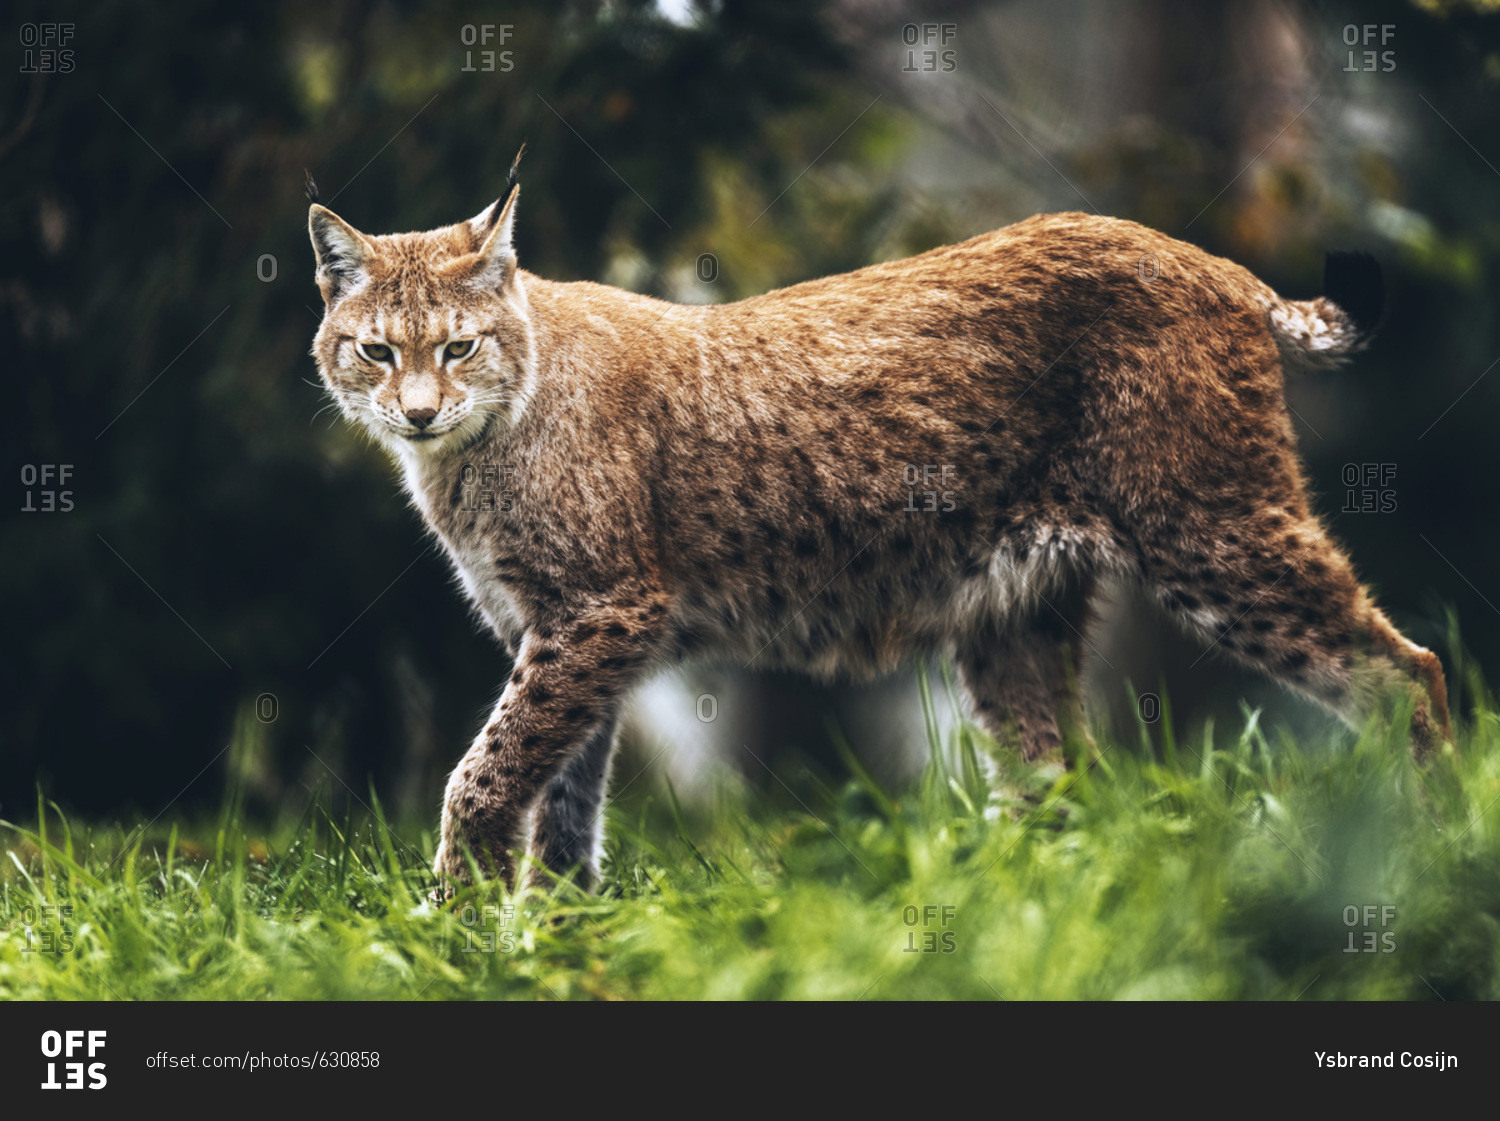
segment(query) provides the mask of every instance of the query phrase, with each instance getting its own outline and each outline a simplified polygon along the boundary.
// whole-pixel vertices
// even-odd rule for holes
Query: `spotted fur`
[[[332,393],[403,464],[406,486],[482,618],[516,653],[515,667],[491,716],[454,771],[445,795],[437,872],[463,878],[467,850],[486,873],[513,878],[513,854],[527,845],[543,867],[587,881],[596,875],[601,801],[621,696],[654,668],[701,656],[838,677],[877,675],[922,650],[951,655],[980,723],[1030,761],[1062,763],[1062,739],[1082,722],[1076,680],[1096,581],[1107,575],[1140,579],[1192,634],[1357,723],[1410,697],[1414,749],[1425,754],[1449,737],[1444,680],[1436,657],[1402,637],[1375,605],[1311,509],[1281,392],[1285,359],[1344,354],[1363,336],[1336,304],[1287,302],[1239,266],[1130,222],[1071,213],[1039,217],[952,246],[720,306],[681,306],[591,283],[552,283],[518,269],[510,240],[519,188],[469,222],[425,233],[367,237],[315,204],[309,219],[327,311],[313,350]],[[472,339],[472,355],[448,361],[446,346]],[[385,364],[361,355],[370,342],[393,350]]]

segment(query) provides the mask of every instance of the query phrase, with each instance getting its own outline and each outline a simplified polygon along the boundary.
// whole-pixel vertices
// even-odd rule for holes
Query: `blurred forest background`
[[[1444,652],[1444,610],[1455,607],[1469,648],[1488,667],[1500,656],[1496,499],[1500,269],[1500,16],[1495,3],[1104,0],[924,3],[918,17],[886,0],[738,0],[503,3],[21,4],[6,18],[9,52],[0,98],[0,308],[11,388],[3,597],[5,718],[0,728],[0,816],[24,815],[39,783],[66,808],[89,814],[184,810],[216,800],[233,765],[265,811],[336,775],[403,813],[432,811],[443,774],[477,729],[507,666],[476,628],[382,455],[328,412],[308,349],[320,312],[305,228],[304,166],[342,216],[371,233],[426,228],[468,217],[496,197],[518,144],[528,141],[517,239],[523,267],[554,279],[596,279],[683,301],[720,301],[926,249],[1045,211],[1083,209],[1135,219],[1242,262],[1289,296],[1316,294],[1325,248],[1364,247],[1384,260],[1391,288],[1390,315],[1374,349],[1345,371],[1290,384],[1303,452],[1333,528],[1409,635]],[[619,781],[657,759],[689,788],[720,758],[771,784],[755,759],[832,761],[830,715],[888,779],[920,766],[921,723],[912,676],[860,689],[826,691],[787,679],[708,671],[646,691]],[[1182,639],[1124,589],[1095,634],[1091,689],[1116,720],[1131,713],[1126,684],[1169,691],[1179,725],[1236,714],[1242,697],[1292,728],[1326,728],[1323,718]]]

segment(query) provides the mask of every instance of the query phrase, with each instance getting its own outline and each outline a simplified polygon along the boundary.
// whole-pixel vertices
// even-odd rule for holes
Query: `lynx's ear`
[[[477,254],[480,261],[479,271],[475,279],[487,286],[502,287],[512,278],[516,265],[516,257],[513,244],[513,230],[515,210],[519,194],[519,184],[512,185],[504,201],[498,200],[469,222],[481,244]]]
[[[506,194],[470,220],[469,225],[476,241],[480,247],[477,252],[481,264],[474,280],[486,286],[497,288],[506,285],[514,274],[516,259],[513,243],[513,232],[515,209],[519,193],[518,170],[527,145],[523,141],[513,160],[508,173]]]
[[[330,304],[362,286],[368,278],[367,269],[372,247],[364,236],[325,207],[314,203],[309,210],[309,231],[317,263],[316,279],[326,303]]]

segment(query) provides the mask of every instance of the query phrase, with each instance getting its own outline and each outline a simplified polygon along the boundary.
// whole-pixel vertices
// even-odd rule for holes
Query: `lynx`
[[[515,657],[494,711],[447,782],[435,872],[464,881],[471,866],[514,885],[517,854],[528,847],[539,877],[598,878],[601,816],[622,695],[655,668],[704,657],[853,678],[888,672],[918,651],[950,657],[976,720],[1011,759],[1066,768],[1063,744],[1085,733],[1077,682],[1095,588],[1104,576],[1139,580],[1191,634],[1354,723],[1411,711],[1410,743],[1420,759],[1450,740],[1445,682],[1438,658],[1401,635],[1376,605],[1312,510],[1282,393],[1284,373],[1334,365],[1364,345],[1384,302],[1378,264],[1366,257],[1330,255],[1321,299],[1285,300],[1242,267],[1132,222],[1077,213],[1041,216],[946,247],[722,305],[683,306],[589,282],[553,283],[519,269],[512,239],[520,189],[513,175],[506,194],[469,221],[423,233],[365,236],[312,198],[310,230],[326,310],[312,350],[331,394],[403,467],[406,488],[478,613]]]

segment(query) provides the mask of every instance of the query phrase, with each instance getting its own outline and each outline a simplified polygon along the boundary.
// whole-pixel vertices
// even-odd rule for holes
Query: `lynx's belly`
[[[966,566],[934,571],[921,565],[861,578],[841,574],[815,595],[777,615],[729,601],[692,603],[681,619],[686,630],[701,639],[713,636],[697,654],[747,668],[799,671],[825,679],[865,680],[894,671],[915,653],[946,647],[956,637],[979,629],[991,631],[1048,609],[1047,602],[1081,571],[1115,567],[1113,550],[1094,536],[1074,530],[1034,525],[1027,533],[1007,537]]]

